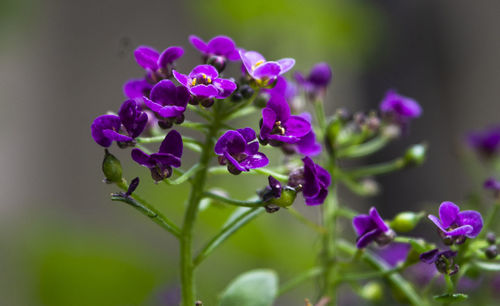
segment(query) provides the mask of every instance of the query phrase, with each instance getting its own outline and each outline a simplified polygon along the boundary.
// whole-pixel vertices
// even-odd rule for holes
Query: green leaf
[[[482,270],[496,272],[500,271],[500,262],[491,262],[475,261],[473,265]]]
[[[435,296],[434,297],[435,300],[444,303],[450,303],[461,302],[467,299],[468,297],[468,295],[460,293],[455,293],[451,294],[446,294]]]
[[[232,281],[222,294],[220,302],[220,306],[271,306],[273,303],[277,295],[278,285],[278,276],[274,271],[261,269],[263,270],[253,270],[242,274]]]

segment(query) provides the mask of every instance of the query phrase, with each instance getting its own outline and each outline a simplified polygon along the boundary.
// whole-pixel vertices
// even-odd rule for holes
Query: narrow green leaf
[[[278,291],[278,276],[273,270],[252,270],[240,275],[230,283],[221,296],[220,306],[269,306],[273,305],[275,299]]]
[[[500,270],[500,262],[491,262],[475,261],[474,264],[476,267],[482,270],[495,272],[499,272]]]
[[[468,297],[468,295],[460,293],[455,293],[451,294],[446,294],[435,296],[434,297],[435,300],[444,303],[450,303],[461,302],[467,299]]]

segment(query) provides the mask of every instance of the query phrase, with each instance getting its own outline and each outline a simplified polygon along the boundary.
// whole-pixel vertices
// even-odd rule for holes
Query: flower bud
[[[121,182],[122,180],[122,169],[120,161],[106,149],[105,150],[105,154],[102,165],[102,170],[105,176],[105,178],[106,182],[110,183],[114,183]]]
[[[422,164],[425,160],[426,156],[427,146],[424,144],[416,144],[418,145],[414,145],[407,150],[404,156],[404,160],[406,165],[409,166],[416,166]]]
[[[242,87],[241,85],[240,91],[243,98],[247,99],[251,98],[254,93],[254,90],[248,85],[243,85]]]
[[[207,60],[207,64],[214,66],[220,74],[223,71],[226,65],[226,59],[222,56],[212,55],[214,56],[210,56]]]
[[[383,297],[383,289],[382,285],[378,282],[374,281],[370,281],[361,288],[360,292],[360,296],[365,299],[373,302],[381,300]]]
[[[492,232],[488,232],[486,236],[486,241],[491,245],[495,244],[496,242],[496,237],[494,233]]]
[[[498,250],[496,245],[491,245],[493,246],[489,246],[485,251],[485,254],[488,259],[494,259],[496,258],[498,254]]]
[[[398,232],[404,232],[402,233],[408,232],[414,229],[417,225],[424,215],[424,213],[404,212],[402,212],[397,215],[394,218],[390,223],[390,227],[397,231]]]
[[[269,94],[265,93],[259,93],[255,99],[254,99],[253,103],[255,107],[262,108],[266,107],[266,105],[270,98]]]
[[[235,91],[231,96],[230,100],[235,103],[239,102],[243,100],[243,96],[242,95],[239,91]]]
[[[297,192],[294,188],[287,186],[283,187],[283,188],[281,192],[281,196],[278,198],[273,198],[268,202],[271,204],[281,207],[288,207],[292,205],[295,200],[297,193]]]

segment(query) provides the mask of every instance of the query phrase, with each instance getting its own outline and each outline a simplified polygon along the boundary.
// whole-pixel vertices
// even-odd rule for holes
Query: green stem
[[[133,195],[126,197],[120,194],[112,194],[111,201],[120,201],[130,205],[136,209],[140,212],[148,217],[152,220],[157,224],[178,238],[180,237],[181,229],[166,217],[152,205],[134,193]],[[116,185],[123,190],[127,191],[128,187],[125,182],[121,182]]]
[[[244,173],[246,174],[255,175],[264,175],[268,176],[270,175],[277,179],[278,180],[284,182],[288,181],[288,176],[283,174],[281,174],[273,170],[264,168],[260,168],[256,169],[252,169],[248,172]],[[219,166],[215,167],[212,167],[208,169],[208,173],[210,174],[217,175],[224,175],[228,173],[227,167],[223,166]]]
[[[184,136],[182,136],[182,138],[184,146],[195,152],[201,152],[201,146],[202,144],[198,141],[190,137]],[[164,134],[160,136],[146,137],[142,137],[136,138],[136,142],[139,143],[155,143],[162,142],[165,138]]]
[[[380,150],[382,148],[387,145],[391,138],[382,135],[374,138],[364,143],[355,146],[351,146],[340,150],[336,153],[338,158],[357,158],[369,155]]]
[[[202,199],[206,181],[208,167],[213,154],[214,140],[217,135],[220,125],[218,113],[218,103],[213,108],[213,120],[206,136],[206,140],[202,147],[199,164],[201,170],[197,172],[193,179],[186,211],[184,216],[184,220],[180,240],[180,262],[181,282],[182,286],[181,293],[183,306],[191,306],[195,304],[194,271],[194,265],[192,259],[192,241],[193,229],[199,206],[199,204]]]
[[[393,273],[399,273],[402,269],[402,267],[397,267],[395,268],[394,268],[382,271],[374,271],[362,273],[356,273],[346,274],[341,277],[337,278],[337,282],[350,281],[354,281],[370,279],[372,278],[385,277]]]
[[[320,234],[324,234],[326,233],[326,229],[319,225],[313,222],[304,216],[299,212],[292,207],[290,207],[286,209],[289,213],[299,221],[305,225],[309,227],[315,231]]]
[[[282,285],[280,287],[277,295],[279,296],[293,289],[298,286],[304,282],[309,280],[323,273],[323,267],[314,267],[302,273],[286,282]]]
[[[166,179],[162,181],[168,185],[179,185],[192,178],[191,177],[196,174],[195,173],[201,169],[201,168],[200,164],[194,164],[190,169],[183,173],[178,177],[176,179],[172,180]]]
[[[335,266],[336,250],[336,211],[338,207],[337,192],[336,184],[333,182],[323,207],[323,226],[327,232],[323,235],[322,246],[322,265],[324,269],[321,281],[321,297],[326,296],[330,297],[333,305],[336,305],[336,288],[334,280],[336,271],[334,271]]]
[[[255,207],[249,209],[244,213],[240,215],[229,223],[215,236],[205,245],[195,258],[193,262],[194,266],[199,265],[203,260],[207,258],[209,254],[213,251],[240,228],[252,220],[260,214],[266,210],[261,207]]]
[[[444,274],[444,278],[446,283],[447,293],[452,294],[454,291],[454,287],[455,287],[450,275],[446,274]]]
[[[416,305],[420,306],[427,305],[427,302],[419,297],[410,283],[409,283],[398,273],[393,272],[385,276],[385,277],[389,282],[403,294],[412,305]],[[386,272],[391,270],[391,268],[375,255],[366,249],[359,258],[375,269],[379,271]],[[354,245],[342,240],[338,240],[337,246],[340,250],[346,253],[351,256],[353,256],[359,251]]]
[[[492,225],[493,221],[496,219],[496,215],[497,215],[500,208],[500,202],[496,201],[493,206],[490,210],[486,217],[486,220],[485,220],[483,229],[480,235],[478,236],[481,238],[485,236]]]
[[[203,193],[204,197],[214,199],[231,205],[245,207],[260,207],[265,205],[265,203],[260,199],[245,201],[229,198],[219,194],[207,191]]]
[[[367,166],[353,170],[343,172],[344,175],[353,179],[384,174],[396,171],[404,168],[406,164],[404,158],[399,158],[392,161],[387,162],[373,165]]]

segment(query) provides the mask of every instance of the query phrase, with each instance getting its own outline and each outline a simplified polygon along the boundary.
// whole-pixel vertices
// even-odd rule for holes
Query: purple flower
[[[168,80],[162,80],[154,86],[151,91],[150,98],[144,97],[145,105],[160,116],[166,118],[175,117],[183,115],[190,98],[190,92],[183,86],[176,87],[172,81]]]
[[[288,185],[297,190],[302,190],[305,199],[305,203],[310,206],[322,204],[328,195],[328,187],[330,186],[331,180],[330,174],[322,167],[314,163],[310,157],[307,156],[302,159],[304,166],[291,172],[289,178]]]
[[[353,218],[353,226],[358,235],[356,244],[357,248],[364,248],[373,241],[380,245],[385,245],[391,242],[395,235],[394,231],[383,221],[375,207],[371,207],[369,211],[369,215],[360,215]]]
[[[284,99],[288,101],[294,98],[297,94],[297,90],[293,83],[287,81],[284,77],[280,76],[276,79],[276,83],[274,87],[270,89],[267,88],[263,89],[263,92],[268,93],[270,97],[272,97],[276,95],[279,96],[283,97]]]
[[[437,270],[444,274],[452,275],[458,272],[459,268],[457,264],[454,264],[454,258],[458,253],[451,250],[448,250],[440,252],[438,249],[433,249],[433,250],[420,254],[420,260],[425,263],[430,264],[435,264]]]
[[[308,76],[304,77],[300,72],[295,72],[294,77],[298,84],[303,88],[306,93],[310,94],[314,97],[317,97],[319,95],[323,95],[332,78],[332,72],[330,66],[326,63],[318,63],[312,68]]]
[[[146,70],[150,79],[154,82],[156,82],[164,78],[168,78],[171,76],[171,72],[174,62],[182,56],[184,52],[182,48],[176,46],[170,47],[164,50],[161,54],[153,48],[146,46],[140,46],[134,51],[134,55],[137,62],[140,66]]]
[[[311,131],[311,124],[304,118],[297,116],[291,115],[290,109],[285,99],[281,96],[276,96],[271,97],[271,98],[264,109],[262,111],[262,121],[260,133],[260,139],[264,141],[264,142],[269,141],[289,143],[297,143],[300,139]]]
[[[117,116],[115,115],[103,115],[96,118],[91,126],[91,133],[95,142],[104,147],[109,147],[114,140],[120,143],[127,143],[131,142],[142,133],[148,121],[148,117],[146,113],[142,111],[136,101],[132,100],[127,100],[121,106]],[[121,134],[122,126],[125,130],[127,135]]]
[[[273,198],[280,198],[282,193],[283,188],[280,182],[272,176],[268,176],[268,181],[269,185],[263,190],[261,197],[264,202],[268,201]]]
[[[420,105],[413,99],[399,95],[395,90],[389,90],[386,94],[380,105],[380,109],[382,113],[388,116],[398,124],[402,125],[406,125],[411,119],[416,118],[420,116],[422,112]]]
[[[254,130],[248,127],[243,129],[239,129],[235,131],[231,130],[223,134],[218,140],[215,146],[215,152],[219,157],[219,163],[222,165],[228,165],[228,171],[234,174],[238,174],[242,171],[248,171],[255,168],[265,167],[269,162],[268,158],[262,153],[258,152],[259,147],[259,143],[256,139],[256,135]]]
[[[316,137],[313,129],[311,128],[310,132],[300,138],[298,142],[294,144],[296,146],[296,150],[301,154],[309,156],[315,156],[321,153],[322,148],[320,143],[316,142]],[[304,112],[298,116],[304,119],[311,123],[312,118],[309,112]]]
[[[482,154],[486,157],[490,157],[497,153],[500,148],[500,126],[493,126],[495,127],[490,127],[482,131],[470,133],[467,138],[467,141],[470,147]]]
[[[243,64],[246,69],[247,73],[256,81],[259,86],[264,87],[268,86],[275,81],[277,77],[285,73],[291,69],[295,65],[295,60],[291,58],[284,58],[277,61],[268,61],[259,53],[255,51],[245,51],[240,49],[239,53],[242,60]]]
[[[489,177],[484,183],[484,188],[487,189],[492,190],[497,198],[498,197],[500,196],[500,181],[499,181],[492,177]]]
[[[150,169],[152,177],[155,181],[160,181],[171,176],[172,174],[172,167],[176,168],[181,166],[181,160],[183,149],[183,144],[181,135],[175,130],[171,130],[166,136],[160,146],[158,153],[154,153],[150,155],[137,148],[132,150],[131,155],[133,160],[141,165]]]
[[[153,87],[153,84],[144,79],[131,79],[125,83],[123,87],[123,91],[126,97],[130,99],[134,99],[135,100],[142,105],[143,103],[143,98],[144,96],[149,97],[150,92]]]
[[[173,74],[177,81],[187,88],[192,95],[203,99],[206,98],[210,99],[211,98],[223,99],[231,95],[237,86],[233,81],[226,79],[218,78],[219,73],[217,71],[212,65],[198,65],[187,75],[181,74],[174,70]]]
[[[439,229],[444,236],[455,240],[455,243],[459,243],[464,242],[465,237],[470,238],[475,238],[480,232],[483,226],[483,221],[480,213],[476,211],[470,210],[460,212],[460,208],[452,202],[442,202],[439,208],[439,219],[433,215],[428,215],[428,217]]]
[[[408,243],[392,243],[384,248],[379,249],[377,252],[380,257],[389,265],[392,267],[396,267],[400,263],[405,261],[411,249],[411,245]]]
[[[192,35],[189,36],[189,40],[193,46],[201,52],[204,56],[208,58],[212,56],[221,56],[226,58],[232,61],[236,61],[240,59],[239,53],[233,40],[226,36],[217,36],[213,38],[207,43],[197,36]]]

